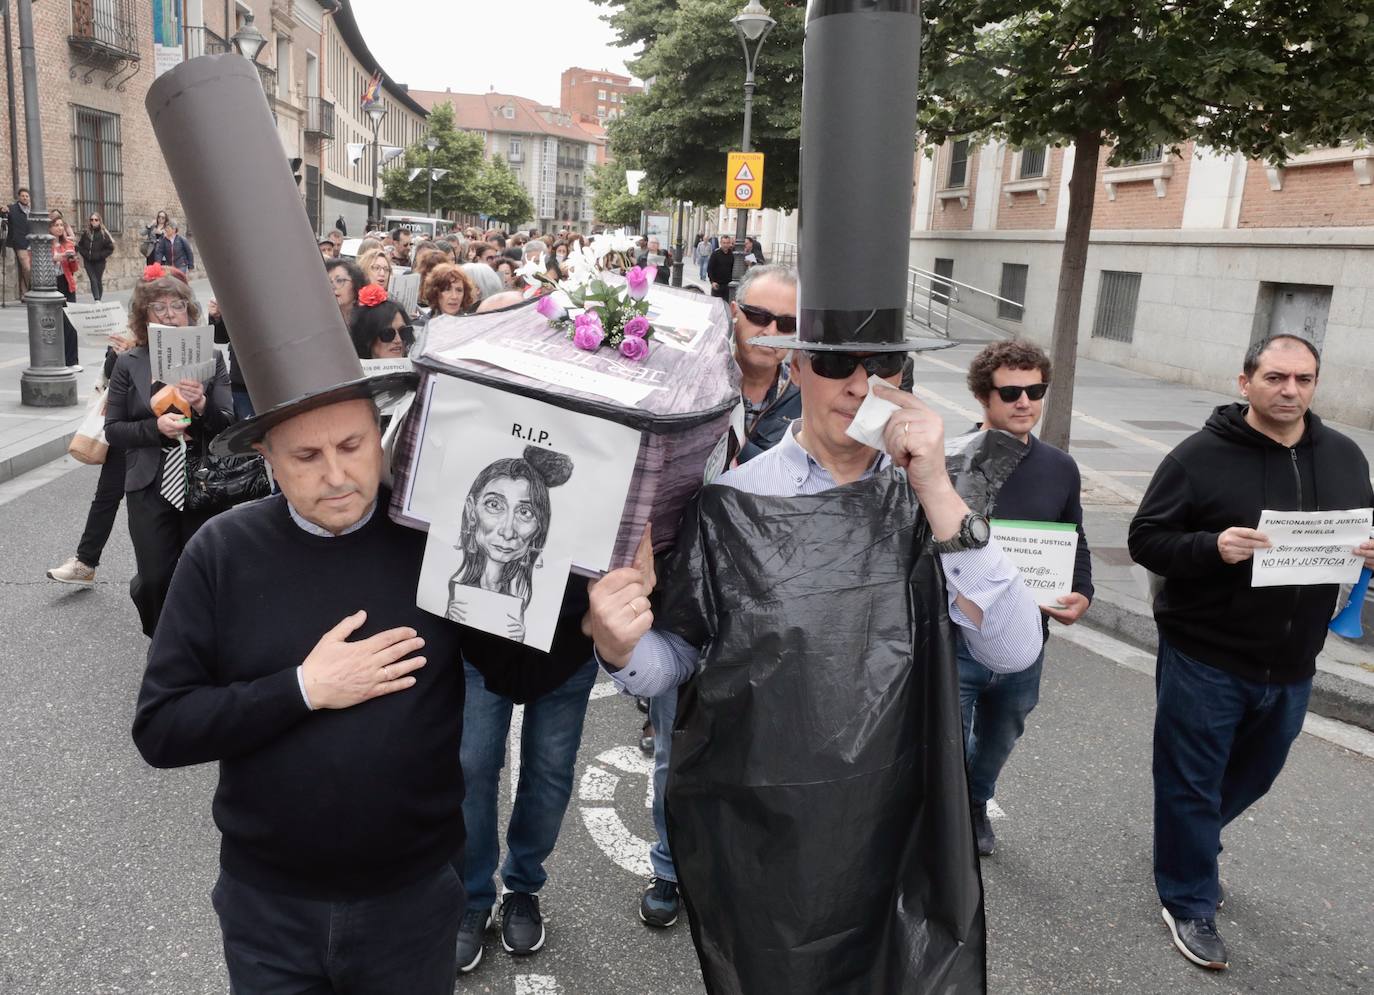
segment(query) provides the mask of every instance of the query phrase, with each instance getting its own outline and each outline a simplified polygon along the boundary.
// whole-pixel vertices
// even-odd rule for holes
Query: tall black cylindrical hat
[[[321,255],[279,138],[258,72],[250,61],[235,53],[192,58],[161,76],[151,86],[145,100],[153,128],[211,282],[251,398],[259,414],[219,433],[212,447],[218,451],[247,452],[274,425],[304,411],[345,400],[392,395],[414,385],[412,373],[366,378],[322,266]]]
[[[920,40],[919,0],[810,0],[804,44],[801,133],[799,318],[797,335],[757,338],[755,345],[809,350],[865,352],[910,351],[948,347],[947,340],[905,337],[905,323]],[[833,251],[837,238],[846,240],[845,252]]]

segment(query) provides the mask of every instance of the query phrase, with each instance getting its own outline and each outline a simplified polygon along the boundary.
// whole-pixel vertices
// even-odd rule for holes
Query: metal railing
[[[228,41],[205,26],[188,26],[184,27],[186,55],[188,59],[205,55],[224,54],[232,51],[232,47]]]
[[[139,56],[139,35],[134,0],[72,0],[72,32],[69,38],[70,43],[135,59]]]
[[[256,69],[259,75],[264,89],[269,99],[269,105],[278,97],[277,78],[277,73],[275,69],[254,63]]]
[[[308,135],[315,135],[325,138],[335,138],[335,110],[333,102],[320,97],[307,97],[307,114],[305,130]]]
[[[914,322],[924,325],[938,335],[949,338],[951,313],[964,315],[982,324],[987,323],[957,306],[963,303],[960,291],[965,291],[971,300],[986,301],[993,304],[1006,304],[1021,308],[1024,304],[940,274],[917,267],[908,267],[907,294],[907,314]]]

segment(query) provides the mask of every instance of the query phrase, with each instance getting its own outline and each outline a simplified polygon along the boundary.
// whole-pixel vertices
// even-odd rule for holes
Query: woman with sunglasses
[[[358,294],[367,283],[364,273],[353,261],[345,259],[332,259],[325,263],[325,270],[345,323],[350,326]]]
[[[93,212],[88,219],[88,226],[83,232],[77,245],[77,252],[84,261],[93,299],[97,302],[101,301],[103,296],[103,275],[108,257],[114,253],[114,243],[99,214]]]
[[[187,284],[154,263],[132,293],[127,331],[134,342],[114,363],[108,393],[105,430],[109,446],[123,448],[127,457],[124,484],[130,533],[138,570],[130,585],[130,595],[139,613],[144,633],[151,637],[158,622],[177,561],[188,540],[213,513],[186,507],[186,451],[199,453],[201,446],[235,421],[228,371],[217,351],[213,376],[204,382],[184,379],[171,386],[153,380],[148,344],[148,324],[183,327],[198,323],[201,312]]]
[[[386,292],[379,287],[369,285],[361,291],[354,311],[350,332],[359,359],[392,359],[405,357],[414,342],[414,331],[400,305],[387,298]]]

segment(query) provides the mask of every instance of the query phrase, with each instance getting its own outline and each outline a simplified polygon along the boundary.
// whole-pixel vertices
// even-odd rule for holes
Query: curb
[[[66,455],[68,447],[75,433],[75,429],[63,426],[56,429],[57,433],[30,447],[0,460],[0,483],[4,483],[47,463]]]
[[[1366,683],[1331,672],[1331,667],[1350,668],[1349,664],[1328,660],[1324,654],[1319,656],[1309,704],[1309,712],[1374,732],[1374,683]],[[1157,652],[1158,638],[1154,619],[1144,602],[1126,598],[1112,591],[1099,589],[1093,601],[1091,610],[1081,623],[1151,653]]]

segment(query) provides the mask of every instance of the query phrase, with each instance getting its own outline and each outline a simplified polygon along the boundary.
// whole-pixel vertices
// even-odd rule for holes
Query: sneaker
[[[1167,909],[1162,909],[1162,915],[1171,932],[1174,945],[1192,963],[1211,970],[1222,970],[1228,967],[1228,956],[1224,942],[1216,929],[1215,919],[1175,919]]]
[[[458,968],[461,973],[470,973],[482,960],[485,932],[494,922],[493,908],[470,908],[465,911],[459,929],[457,943],[457,958]]]
[[[516,956],[533,954],[542,948],[546,937],[537,895],[509,891],[501,900],[501,931],[502,945],[507,952]]]
[[[639,918],[647,925],[658,928],[666,928],[674,925],[679,916],[680,900],[677,883],[668,880],[652,877],[642,896],[639,908]]]
[[[88,588],[93,585],[96,573],[96,567],[87,566],[74,556],[61,565],[47,571],[46,576],[52,580],[67,584]]]
[[[972,818],[979,857],[987,857],[995,854],[996,844],[996,839],[987,814],[987,803],[978,804],[974,803],[971,808]]]
[[[84,366],[78,364],[74,364],[68,367],[71,371],[78,374],[84,372]]]

